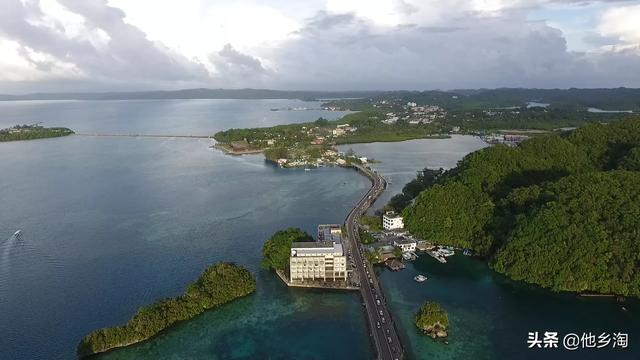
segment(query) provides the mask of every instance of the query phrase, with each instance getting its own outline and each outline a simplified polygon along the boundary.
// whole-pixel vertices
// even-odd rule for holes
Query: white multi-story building
[[[407,238],[402,237],[401,238],[397,238],[393,241],[394,246],[399,247],[402,251],[403,253],[408,252],[414,252],[416,251],[417,243],[415,240]]]
[[[331,241],[320,241],[316,242],[297,242],[292,244],[290,256],[290,281],[297,282],[308,280],[319,280],[326,281],[345,280],[347,277],[346,257],[344,256],[342,244]]]
[[[394,212],[390,211],[387,211],[383,216],[383,227],[385,230],[389,230],[400,229],[404,228],[403,218],[399,215]]]

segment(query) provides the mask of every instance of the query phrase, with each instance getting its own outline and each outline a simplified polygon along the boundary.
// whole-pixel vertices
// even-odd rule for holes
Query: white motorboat
[[[423,282],[427,280],[427,277],[423,275],[422,276],[421,274],[416,276],[415,275],[414,280],[417,282]]]

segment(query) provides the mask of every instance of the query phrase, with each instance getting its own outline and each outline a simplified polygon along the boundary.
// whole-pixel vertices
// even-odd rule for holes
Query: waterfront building
[[[314,242],[296,242],[292,244],[290,256],[290,282],[317,281],[327,281],[346,280],[347,274],[346,257],[344,256],[342,244],[331,241],[318,241]]]
[[[416,251],[417,243],[415,240],[403,237],[399,237],[393,240],[395,241],[393,242],[394,246],[399,247],[402,251],[403,253],[410,252],[414,252]]]
[[[290,280],[293,281],[326,281],[345,280],[347,276],[347,261],[343,251],[342,240],[341,236],[342,232],[341,225],[337,224],[322,224],[318,226],[318,234],[317,241],[313,242],[297,242],[292,244],[290,256]]]
[[[335,136],[343,136],[345,134],[345,130],[341,128],[337,128],[332,130],[332,134]]]
[[[399,215],[392,211],[387,211],[383,216],[383,228],[386,230],[391,230],[404,228],[403,218]]]
[[[318,226],[318,234],[317,241],[321,242],[324,241],[329,241],[334,242],[339,244],[343,241],[341,239],[342,229],[340,224],[322,224]]]

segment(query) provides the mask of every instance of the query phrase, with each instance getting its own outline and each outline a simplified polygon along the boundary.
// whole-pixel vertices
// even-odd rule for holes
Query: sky
[[[559,88],[580,87],[640,87],[640,0],[245,0],[0,0],[0,93],[111,91],[195,88],[264,88],[294,90],[412,90],[513,87]]]

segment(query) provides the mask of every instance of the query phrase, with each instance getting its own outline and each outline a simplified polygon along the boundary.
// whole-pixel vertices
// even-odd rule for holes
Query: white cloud
[[[640,6],[616,1],[554,0],[317,0],[304,1],[282,0],[183,0],[179,2],[131,0],[2,0],[3,8],[0,17],[0,81],[29,82],[29,86],[48,82],[47,89],[66,82],[85,89],[105,83],[154,87],[215,86],[335,89],[442,88],[518,86],[529,87],[608,86],[640,86],[638,45],[640,41]],[[586,31],[578,20],[583,13],[595,18],[599,24]],[[585,38],[581,52],[572,52],[566,41]],[[531,21],[530,14],[535,11],[542,14],[538,21]],[[544,20],[553,14],[553,26]]]
[[[626,45],[639,46],[640,44],[640,5],[632,5],[630,6],[622,6],[609,9],[602,15],[598,29],[603,36],[616,37]]]

